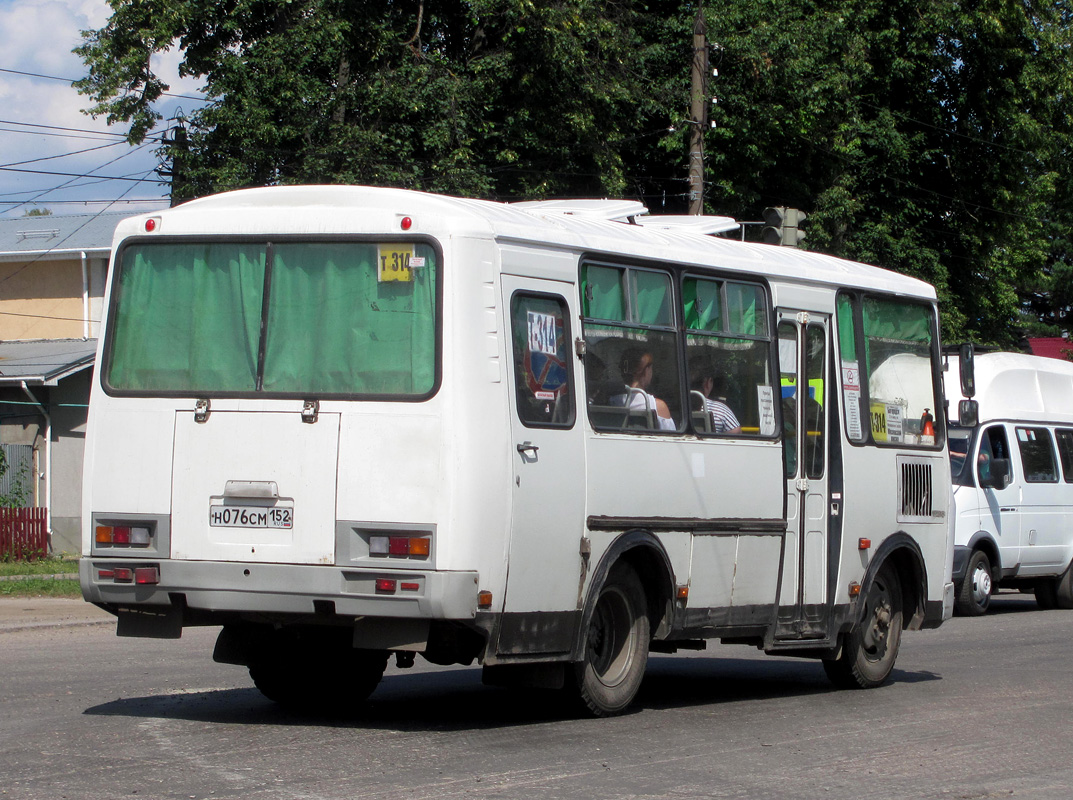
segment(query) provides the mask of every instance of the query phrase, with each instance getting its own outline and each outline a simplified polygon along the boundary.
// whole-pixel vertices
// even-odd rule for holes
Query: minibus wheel
[[[639,688],[646,667],[650,638],[650,624],[647,614],[644,588],[635,570],[627,563],[619,562],[612,568],[598,594],[585,631],[583,660],[575,665],[576,690],[578,698],[587,710],[595,716],[610,716],[623,712],[633,700]]]
[[[893,669],[900,645],[903,613],[901,584],[894,566],[888,561],[878,571],[864,599],[864,612],[859,622],[845,635],[839,658],[823,661],[825,672],[834,684],[842,688],[874,688],[885,682]]]
[[[293,712],[344,715],[355,713],[379,684],[387,665],[388,651],[375,650],[311,648],[297,652],[279,652],[251,663],[248,671],[256,686],[265,697]]]
[[[990,561],[986,553],[980,550],[974,550],[970,557],[956,602],[956,609],[960,615],[977,616],[984,614],[989,606],[993,590]]]
[[[1055,590],[1055,600],[1057,608],[1069,610],[1073,608],[1073,563],[1072,563],[1057,580]]]

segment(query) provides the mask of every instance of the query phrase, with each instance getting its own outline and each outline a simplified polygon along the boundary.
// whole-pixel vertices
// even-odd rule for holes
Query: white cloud
[[[64,157],[18,165],[18,169],[83,174],[94,172],[104,175],[146,174],[158,164],[151,145],[136,152],[124,144],[81,154],[75,152],[108,143],[112,134],[125,134],[126,125],[108,126],[104,117],[95,119],[80,112],[92,102],[65,82],[0,71],[0,119],[7,121],[0,124],[0,166],[69,153]],[[87,72],[79,57],[71,51],[82,42],[80,31],[99,29],[105,25],[112,11],[105,0],[0,0],[0,65],[1,69],[72,79],[80,78]],[[0,169],[0,215],[21,215],[27,206],[13,209],[6,201],[23,200],[50,189],[37,204],[51,207],[55,213],[64,213],[65,205],[58,200],[113,199],[133,186],[126,180],[55,189],[71,179],[58,175],[44,175]],[[177,73],[180,54],[173,50],[154,58],[154,67],[175,94],[199,95],[201,81],[191,78],[179,79]],[[166,187],[145,183],[134,188],[126,197],[160,197],[166,195]],[[159,109],[166,117],[180,105],[188,114],[198,103],[186,99],[166,98]],[[94,141],[56,128],[73,128],[107,135]],[[125,152],[126,156],[110,166],[103,165]]]

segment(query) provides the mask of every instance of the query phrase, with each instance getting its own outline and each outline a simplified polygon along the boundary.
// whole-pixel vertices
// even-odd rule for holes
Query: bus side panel
[[[945,453],[935,454],[917,451],[907,454],[894,448],[846,445],[844,452],[845,466],[845,487],[842,511],[843,533],[840,567],[834,575],[831,597],[836,606],[850,603],[849,586],[862,580],[873,553],[887,537],[897,532],[908,534],[919,547],[927,569],[925,604],[942,604],[950,579],[952,544],[948,521],[951,512],[949,472]],[[932,515],[928,521],[903,514],[899,456],[930,464],[930,492]],[[859,549],[860,538],[871,539],[871,548],[863,550]]]
[[[140,401],[138,410],[126,408],[124,401],[109,398],[100,391],[95,391],[91,405],[91,435],[88,442],[84,470],[82,555],[90,555],[93,541],[93,512],[114,513],[120,512],[146,515],[167,516],[171,511],[171,480],[175,407],[172,401]]]
[[[598,434],[589,439],[589,514],[639,521],[651,520],[653,526],[674,525],[674,520],[688,521],[703,530],[706,521],[722,535],[697,534],[693,539],[688,577],[691,609],[773,604],[776,600],[779,558],[782,542],[779,536],[757,537],[736,535],[736,525],[747,528],[750,520],[782,521],[784,498],[782,451],[779,442],[682,439]],[[675,580],[684,584],[687,574],[678,574]],[[764,552],[756,563],[757,547]]]

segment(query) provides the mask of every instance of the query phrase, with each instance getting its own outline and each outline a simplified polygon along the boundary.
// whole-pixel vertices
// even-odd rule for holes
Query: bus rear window
[[[436,384],[437,257],[430,245],[415,242],[295,241],[271,243],[163,241],[129,245],[121,250],[107,351],[105,382],[111,391],[135,393],[316,396],[428,396]]]

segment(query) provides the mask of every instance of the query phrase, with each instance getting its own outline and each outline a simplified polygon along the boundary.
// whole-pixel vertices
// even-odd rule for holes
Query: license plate
[[[273,507],[230,505],[211,505],[209,516],[209,525],[214,527],[262,528],[291,529],[293,524],[293,508],[287,507]]]

